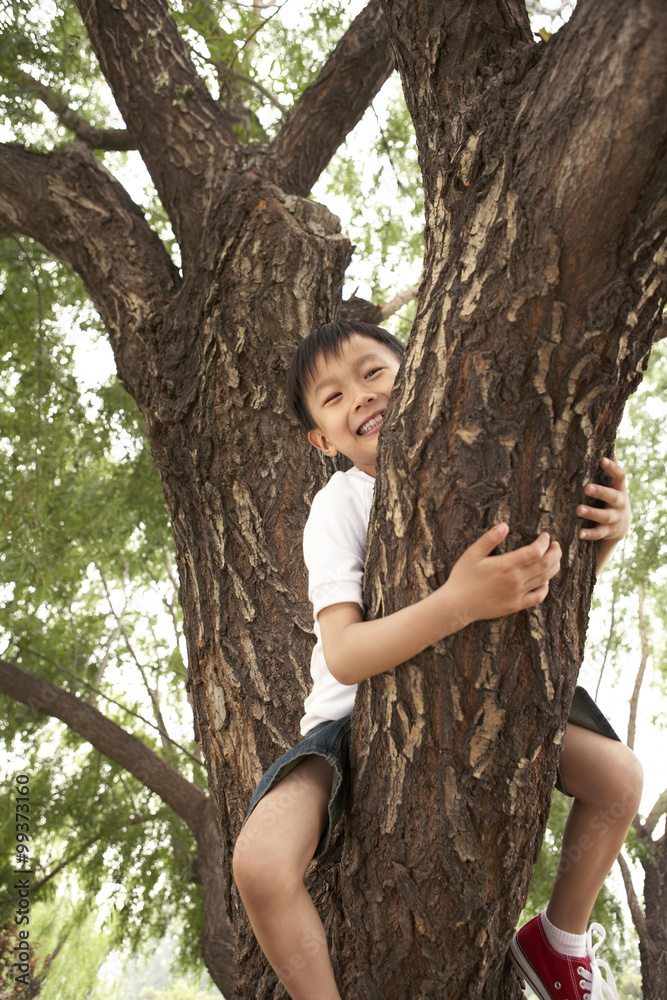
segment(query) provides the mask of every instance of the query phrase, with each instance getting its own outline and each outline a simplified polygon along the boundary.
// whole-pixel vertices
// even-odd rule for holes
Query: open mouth
[[[374,415],[361,425],[357,431],[357,435],[364,436],[370,433],[383,424],[383,413],[379,413]]]

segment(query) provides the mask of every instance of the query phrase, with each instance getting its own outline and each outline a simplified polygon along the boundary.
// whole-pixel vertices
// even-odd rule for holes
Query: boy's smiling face
[[[314,376],[306,388],[305,400],[316,427],[307,434],[311,444],[328,455],[333,456],[340,452],[349,458],[357,468],[374,477],[378,437],[383,421],[383,417],[400,363],[399,357],[386,345],[369,337],[354,333],[340,345],[340,354],[318,360]]]

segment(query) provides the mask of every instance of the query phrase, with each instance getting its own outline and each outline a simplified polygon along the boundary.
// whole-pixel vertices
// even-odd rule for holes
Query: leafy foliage
[[[53,111],[48,110],[38,85],[48,88],[55,102],[71,108],[96,126],[102,122],[119,127],[121,120],[108,88],[101,78],[78,10],[71,0],[55,3],[50,0],[32,3],[21,0],[11,0],[0,11],[0,109],[3,118],[10,122],[14,139],[42,151],[54,148],[71,139],[71,134],[57,119]]]
[[[351,21],[364,7],[362,0],[300,3],[297,16],[290,18],[291,7],[267,3],[225,3],[220,0],[179,0],[170,6],[196,67],[213,95],[225,108],[242,140],[262,144],[272,139]],[[419,279],[422,258],[423,200],[414,133],[398,81],[395,77],[377,98],[321,178],[312,194],[341,214],[345,230],[358,248],[349,272],[347,294],[362,285],[364,297],[381,303]],[[110,91],[99,71],[75,5],[69,0],[62,4],[15,0],[0,16],[0,107],[4,113],[6,138],[46,152],[76,137],[66,125],[65,107],[97,128],[123,127]],[[138,191],[139,157],[135,154],[108,152],[100,155],[103,161],[129,188],[177,262],[179,254],[170,226],[151,182],[143,174]],[[397,332],[408,333],[410,310],[389,324]]]
[[[88,318],[81,287],[68,271],[28,240],[0,242],[2,390],[4,404],[0,413],[0,510],[5,531],[0,542],[0,581],[5,597],[0,613],[0,639],[4,655],[25,670],[94,702],[120,725],[131,729],[189,779],[202,768],[167,741],[164,717],[178,720],[185,710],[183,657],[179,645],[180,621],[171,574],[169,526],[159,481],[146,445],[136,405],[112,377],[93,395],[82,391],[76,379],[73,345],[65,337],[61,318],[65,303],[83,310],[78,336],[96,335],[96,320]],[[160,936],[177,913],[190,924],[186,948],[192,959],[201,917],[200,889],[193,876],[194,843],[184,823],[138,781],[97,753],[74,732],[4,697],[0,732],[11,760],[32,778],[32,848],[39,863],[38,881],[57,869],[75,873],[80,892],[103,895],[118,914],[112,935],[136,945],[148,935]],[[11,883],[12,828],[6,823],[0,829],[3,882]],[[38,887],[37,899],[54,901],[59,879],[53,878]],[[192,754],[192,735],[177,722],[178,734]],[[154,722],[142,720],[156,702],[161,713]],[[12,796],[5,784],[3,799]]]
[[[43,1000],[79,1000],[83,995],[93,1000],[118,1000],[118,990],[99,974],[108,954],[112,940],[111,928],[100,926],[89,897],[82,901],[77,900],[77,894],[74,890],[72,900],[61,895],[58,899],[37,905],[31,912],[33,935],[39,942],[34,975],[31,979],[32,991]]]

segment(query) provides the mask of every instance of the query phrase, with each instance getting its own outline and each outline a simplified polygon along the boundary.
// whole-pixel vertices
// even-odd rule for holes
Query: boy
[[[349,780],[348,733],[356,686],[363,679],[391,670],[438,640],[474,622],[503,616],[542,603],[561,562],[561,549],[545,532],[529,545],[501,555],[491,555],[509,532],[506,523],[493,526],[462,554],[445,583],[416,604],[381,619],[364,622],[361,595],[367,523],[372,503],[378,436],[404,348],[383,329],[365,324],[336,323],[322,326],[303,341],[294,357],[287,382],[290,407],[307,431],[310,444],[332,457],[340,451],[354,463],[347,473],[336,473],[314,500],[303,537],[317,641],[311,663],[313,682],[301,724],[303,740],[267,770],[254,795],[234,853],[234,875],[259,943],[293,1000],[339,1000],[322,924],[302,880],[312,858],[322,856],[344,807]],[[592,906],[636,813],[641,792],[641,769],[634,755],[616,736],[583,692],[575,725],[571,715],[560,760],[560,779],[574,800],[564,835],[561,863],[547,911],[521,929],[512,942],[511,956],[542,1000],[584,1000],[616,996],[602,979],[587,925]],[[580,538],[598,541],[598,569],[629,528],[630,512],[624,473],[615,461],[603,459],[601,465],[611,478],[609,487],[586,484],[585,493],[606,503],[605,508],[578,506],[577,514],[596,525],[580,530]],[[614,824],[600,823],[600,814],[613,806]],[[595,850],[571,850],[587,838]]]

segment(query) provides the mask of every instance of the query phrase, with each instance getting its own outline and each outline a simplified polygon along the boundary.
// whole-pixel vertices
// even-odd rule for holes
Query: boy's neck
[[[375,468],[374,466],[371,472],[369,469],[363,469],[356,465],[353,465],[353,468],[367,475],[374,480],[376,477]]]

